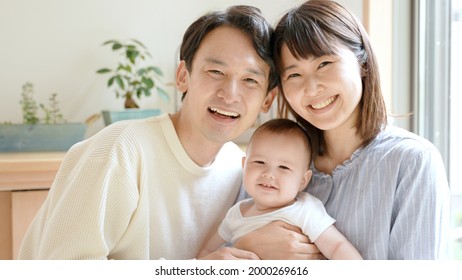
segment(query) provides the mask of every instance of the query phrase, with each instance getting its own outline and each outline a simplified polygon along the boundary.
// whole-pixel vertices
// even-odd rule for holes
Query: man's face
[[[274,96],[273,92],[267,95],[268,81],[270,68],[258,55],[254,49],[251,40],[240,30],[225,26],[221,26],[208,33],[199,47],[192,63],[191,72],[186,69],[184,63],[180,64],[177,74],[177,87],[182,92],[187,92],[181,111],[183,123],[181,134],[187,133],[189,140],[208,141],[220,144],[231,140],[239,136],[254,123],[260,111],[269,109]]]

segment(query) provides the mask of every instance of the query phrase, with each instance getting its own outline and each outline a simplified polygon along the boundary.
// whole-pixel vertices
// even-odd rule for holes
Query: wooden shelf
[[[22,190],[45,189],[49,189],[59,167],[65,154],[64,152],[49,152],[45,153],[0,153],[0,191],[15,191]]]
[[[0,153],[0,225],[0,259],[15,259],[19,248],[27,228],[45,199],[63,159],[66,152],[49,152],[45,153]]]

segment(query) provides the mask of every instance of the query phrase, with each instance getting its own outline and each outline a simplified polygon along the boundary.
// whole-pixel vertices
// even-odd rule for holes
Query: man
[[[139,120],[118,122],[104,129],[96,135],[74,146],[67,154],[44,204],[27,232],[19,253],[19,259],[187,259],[196,256],[208,236],[212,234],[238,195],[241,183],[241,165],[242,151],[230,141],[241,134],[254,123],[260,111],[267,112],[275,96],[276,76],[271,55],[272,30],[257,8],[236,5],[223,12],[215,12],[202,16],[189,27],[183,38],[176,81],[177,87],[184,95],[182,108],[174,114]],[[205,258],[256,258],[255,254],[234,248],[222,248]]]

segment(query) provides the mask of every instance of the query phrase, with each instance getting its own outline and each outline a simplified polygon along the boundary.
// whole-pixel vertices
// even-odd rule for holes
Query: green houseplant
[[[151,96],[154,91],[158,93],[161,98],[167,101],[169,100],[169,94],[159,85],[163,74],[162,70],[156,66],[147,64],[147,59],[152,57],[145,45],[141,42],[135,39],[130,39],[125,41],[115,40],[110,40],[103,43],[103,46],[110,45],[112,50],[122,56],[122,60],[113,68],[102,68],[96,71],[99,74],[110,74],[107,82],[107,86],[115,91],[116,98],[123,98],[125,109],[137,109],[140,107],[134,99],[135,95],[139,99],[145,96]],[[132,115],[139,114],[139,116],[131,116],[132,118],[143,117],[159,114],[160,110],[156,109],[151,111],[141,110],[120,112],[123,116],[116,119],[116,120],[128,118]],[[111,112],[103,109],[103,115],[106,125],[114,121],[109,119]]]
[[[0,151],[5,152],[24,152],[47,151],[66,151],[74,144],[84,139],[87,126],[83,123],[68,123],[64,118],[59,107],[59,103],[57,99],[57,94],[53,93],[49,99],[49,105],[38,104],[33,96],[33,84],[29,83],[25,83],[22,88],[23,89],[20,102],[24,121],[20,124],[14,124],[10,122],[6,122],[0,125]],[[43,112],[44,118],[39,118],[39,112]]]

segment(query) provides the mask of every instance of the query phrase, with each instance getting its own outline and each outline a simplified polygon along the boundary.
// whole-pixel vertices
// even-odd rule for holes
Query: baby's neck
[[[294,198],[292,201],[283,205],[278,206],[274,207],[268,207],[256,204],[254,200],[250,200],[240,205],[240,210],[243,217],[250,217],[257,216],[272,212],[291,205],[297,200]]]

